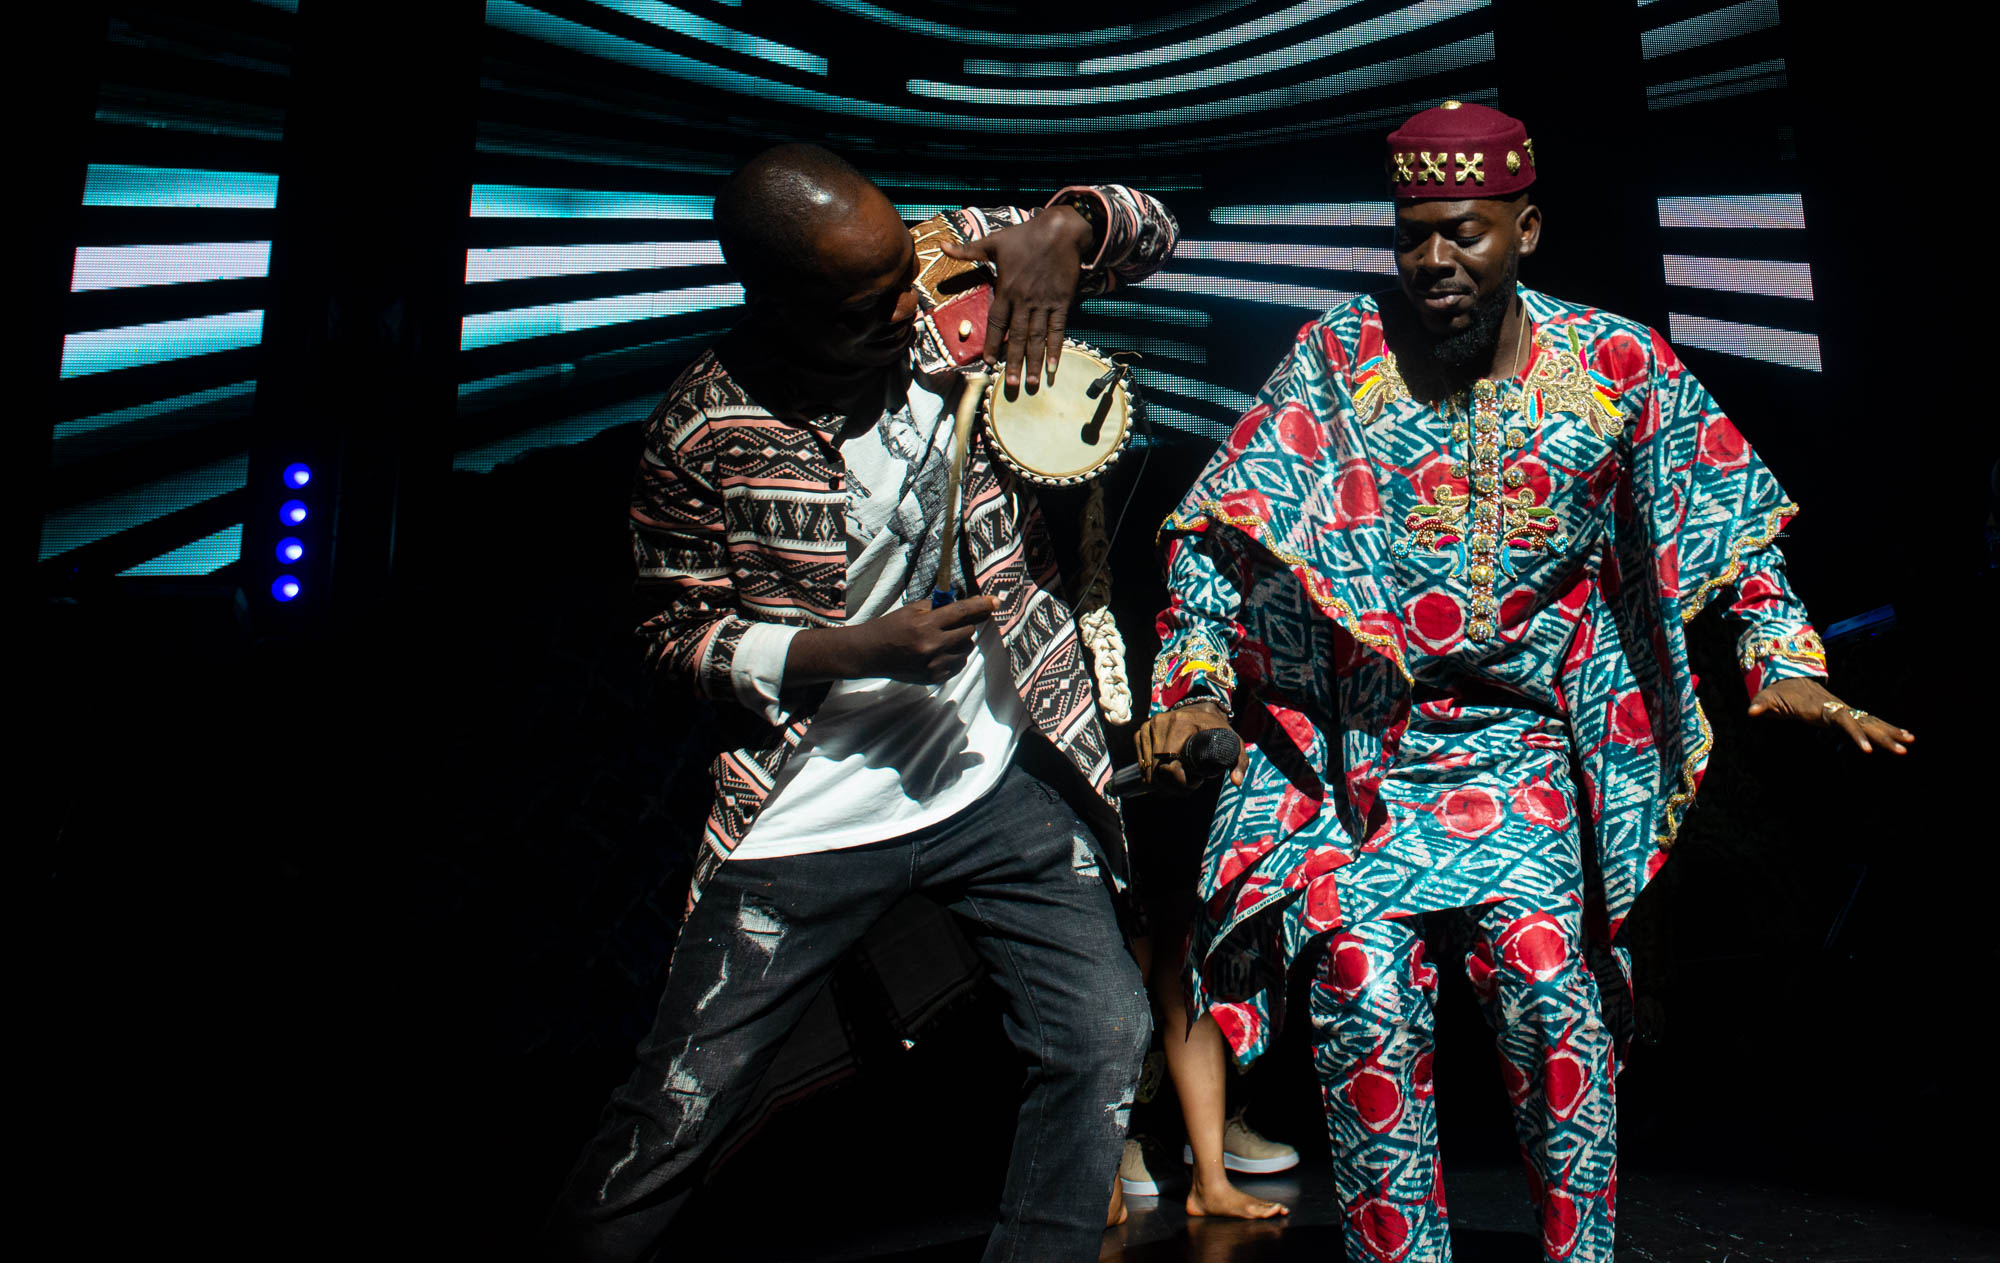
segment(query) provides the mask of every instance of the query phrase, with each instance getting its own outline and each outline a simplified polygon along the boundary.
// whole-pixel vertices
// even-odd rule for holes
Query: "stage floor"
[[[1688,1176],[1621,1174],[1618,1258],[1652,1263],[2000,1263],[2000,1235],[1967,1223],[1777,1186]],[[1274,1263],[1280,1259],[1328,1263],[1341,1257],[1338,1205],[1328,1168],[1310,1163],[1282,1176],[1243,1179],[1243,1187],[1292,1206],[1289,1219],[1254,1223],[1186,1217],[1172,1185],[1161,1198],[1131,1198],[1128,1222],[1106,1233],[1100,1263]],[[773,1263],[974,1263],[990,1221],[957,1209],[927,1216],[923,1206],[877,1206],[847,1219],[814,1225],[810,1241],[795,1237],[796,1224],[765,1236],[766,1254],[739,1240],[737,1257],[769,1259]],[[1535,1263],[1541,1256],[1517,1171],[1477,1169],[1446,1176],[1457,1263]]]

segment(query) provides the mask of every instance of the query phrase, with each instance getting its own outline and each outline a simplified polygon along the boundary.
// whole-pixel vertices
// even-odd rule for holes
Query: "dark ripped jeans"
[[[696,1250],[677,1251],[668,1227],[701,1173],[704,1152],[741,1109],[780,1046],[845,952],[904,894],[921,890],[959,917],[1006,998],[1005,1031],[1029,1065],[1008,1170],[985,1259],[1041,1263],[1095,1259],[1151,1018],[1138,973],[1125,947],[1084,826],[1058,792],[1016,762],[994,792],[949,820],[898,839],[847,850],[722,864],[683,928],[654,1025],[639,1047],[637,1072],[613,1096],[597,1132],[568,1178],[548,1230],[549,1258],[594,1261],[706,1257]],[[839,1161],[836,1140],[818,1160]]]

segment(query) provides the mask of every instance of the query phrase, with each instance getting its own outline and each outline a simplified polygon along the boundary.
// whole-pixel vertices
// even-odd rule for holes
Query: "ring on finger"
[[[1850,709],[1846,704],[1835,699],[1822,703],[1822,710],[1828,719],[1843,710]]]
[[[1846,709],[1854,721],[1858,724],[1871,717],[1868,712],[1849,706]]]

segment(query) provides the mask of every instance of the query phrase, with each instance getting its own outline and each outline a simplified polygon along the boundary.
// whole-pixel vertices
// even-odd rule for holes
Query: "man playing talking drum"
[[[1311,969],[1310,1014],[1350,1259],[1449,1259],[1430,1070],[1437,966],[1424,958],[1426,920],[1451,933],[1496,1037],[1548,1258],[1610,1261],[1617,1180],[1613,1088],[1630,967],[1619,931],[1639,891],[1663,865],[1711,750],[1686,653],[1685,625],[1710,603],[1726,604],[1754,714],[1836,727],[1861,749],[1904,753],[1912,734],[1838,701],[1824,686],[1824,648],[1787,580],[1775,538],[1797,509],[1726,416],[1660,337],[1642,325],[1520,287],[1517,269],[1540,239],[1534,144],[1520,122],[1493,109],[1453,101],[1416,115],[1388,138],[1400,291],[1350,300],[1310,324],[1163,530],[1171,589],[1140,757],[1150,763],[1203,728],[1233,724],[1248,747],[1221,796],[1203,869],[1204,910],[1189,955],[1195,994],[1246,1062],[1269,1044],[1292,966]],[[1182,778],[1179,766],[1157,762],[1153,780]]]
[[[953,450],[959,362],[1004,354],[1009,389],[1038,388],[1074,298],[1149,276],[1172,254],[1175,222],[1150,196],[1115,186],[1067,188],[1041,210],[959,210],[909,232],[877,186],[825,149],[791,144],[761,153],[726,181],[714,213],[725,258],[745,286],[747,318],[684,373],[649,419],[630,515],[650,669],[657,679],[708,700],[715,712],[714,798],[689,909],[654,1025],[567,1182],[548,1232],[551,1258],[600,1260],[648,1258],[788,1032],[845,954],[902,895],[921,890],[958,916],[1006,1002],[1006,1031],[1030,1065],[989,1259],[1095,1259],[1150,1021],[1138,973],[1123,944],[1104,876],[1125,864],[1117,812],[1104,793],[1111,773],[1087,659],[1034,499],[979,441]],[[997,271],[988,315],[946,317],[955,298],[929,279],[977,262]]]

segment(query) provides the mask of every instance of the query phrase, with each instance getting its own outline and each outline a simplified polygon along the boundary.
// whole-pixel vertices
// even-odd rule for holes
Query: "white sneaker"
[[[1223,1163],[1227,1170],[1251,1174],[1269,1174],[1287,1170],[1299,1164],[1299,1157],[1295,1148],[1287,1144],[1269,1140],[1249,1127],[1239,1114],[1230,1118],[1226,1123],[1223,1140]],[[1184,1164],[1193,1165],[1194,1157],[1191,1146],[1184,1146]]]
[[[1158,1186],[1146,1167],[1143,1150],[1138,1140],[1128,1138],[1124,1143],[1118,1174],[1123,1191],[1127,1196],[1157,1196],[1160,1192]]]

